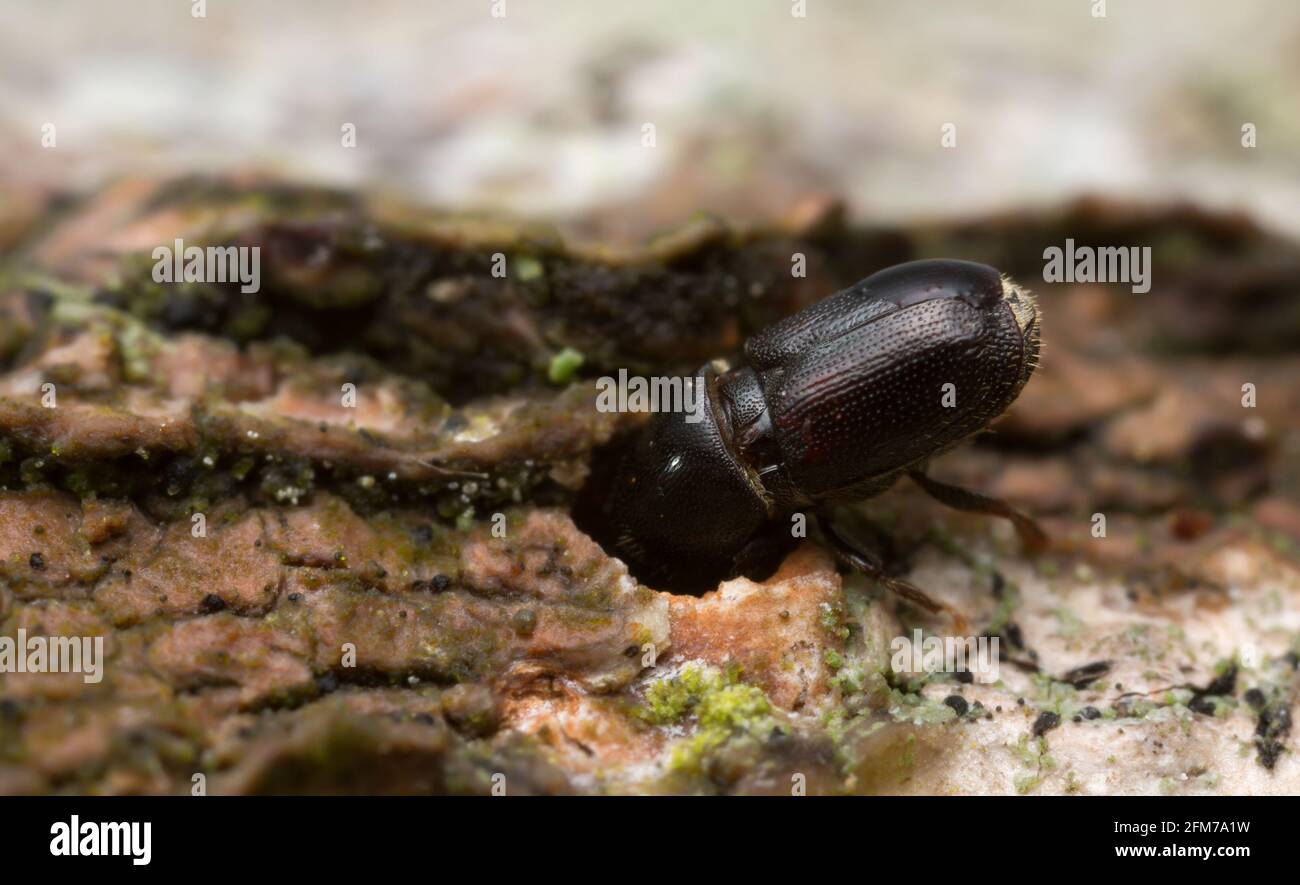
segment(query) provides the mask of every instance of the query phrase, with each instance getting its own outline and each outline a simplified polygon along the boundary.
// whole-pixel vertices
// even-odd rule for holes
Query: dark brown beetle
[[[980,431],[1014,401],[1038,363],[1039,319],[1033,298],[989,266],[963,261],[927,260],[885,269],[756,334],[745,343],[745,367],[701,366],[690,383],[703,386],[703,419],[679,411],[658,413],[629,443],[596,468],[575,510],[580,525],[629,565],[639,580],[659,589],[698,593],[737,573],[761,578],[791,545],[791,516],[810,510],[841,560],[917,601],[935,608],[915,587],[886,575],[879,558],[854,545],[829,517],[828,503],[877,496],[906,472],[936,499],[956,508],[1011,518],[1025,543],[1038,547],[1046,538],[1030,519],[996,499],[930,479],[924,472],[927,460]]]

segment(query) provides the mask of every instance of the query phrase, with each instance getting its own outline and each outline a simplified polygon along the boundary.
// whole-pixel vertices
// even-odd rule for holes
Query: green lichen
[[[1079,701],[1077,691],[1072,685],[1057,681],[1045,674],[1033,674],[1032,681],[1035,689],[1034,700],[1036,706],[1039,710],[1058,714],[1064,720],[1073,718],[1085,705]]]
[[[1032,791],[1053,771],[1058,767],[1058,763],[1048,752],[1048,744],[1044,737],[1033,738],[1025,733],[1012,750],[1023,765],[1032,770],[1016,775],[1013,779],[1013,785],[1017,793],[1023,795]]]
[[[818,606],[818,616],[821,627],[833,637],[844,640],[850,636],[850,630],[845,621],[845,612],[843,606],[838,602],[834,603],[824,602]]]
[[[471,507],[462,511],[456,516],[455,525],[458,531],[467,532],[473,527],[475,519],[475,510]]]
[[[1008,627],[1020,602],[1020,594],[1018,585],[1008,581],[1003,588],[1002,593],[992,617],[983,631],[988,635],[998,635]]]
[[[1058,623],[1058,635],[1066,639],[1076,638],[1084,632],[1084,622],[1073,612],[1069,608],[1060,607],[1051,611]]]
[[[895,689],[890,692],[889,714],[898,722],[909,722],[915,725],[925,725],[945,723],[957,717],[956,711],[950,706],[921,694],[901,691]]]
[[[866,668],[856,665],[845,665],[842,660],[836,668],[836,674],[831,678],[831,682],[840,692],[842,696],[846,697],[863,692],[867,688],[868,680],[872,674]]]
[[[1036,773],[1031,774],[1030,773],[1016,775],[1013,780],[1013,784],[1017,793],[1023,795],[1029,792],[1038,785],[1041,779]]]

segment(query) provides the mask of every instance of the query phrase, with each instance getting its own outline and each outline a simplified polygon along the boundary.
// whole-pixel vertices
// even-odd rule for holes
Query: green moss
[[[522,255],[515,260],[515,273],[518,279],[523,282],[530,282],[543,278],[545,274],[545,268],[541,261],[532,256]]]
[[[160,347],[158,336],[138,322],[124,322],[116,338],[125,380],[134,383],[151,383],[157,380],[152,370],[153,361]]]
[[[702,726],[737,724],[745,717],[770,714],[770,704],[761,689],[741,682],[739,668],[733,667],[725,671],[703,666],[687,666],[676,676],[651,683],[645,694],[645,705],[637,709],[636,716],[651,725],[665,725],[679,722],[694,714]]]
[[[705,670],[695,667],[687,667],[676,677],[655,681],[646,691],[645,706],[638,708],[636,712],[639,718],[650,724],[661,725],[677,722],[688,714],[711,684]]]
[[[764,740],[781,727],[773,716],[773,707],[761,688],[740,681],[740,668],[732,667],[725,671],[703,666],[688,666],[675,676],[653,682],[645,693],[645,704],[634,711],[637,718],[648,724],[659,726],[677,724],[693,718],[698,726],[694,734],[675,743],[669,754],[668,767],[670,771],[683,774],[698,774],[704,771],[713,752],[733,741]]]
[[[747,729],[758,718],[768,716],[772,710],[770,702],[763,691],[757,687],[741,683],[725,686],[702,696],[697,708],[697,715],[702,729]]]
[[[584,357],[582,353],[570,347],[565,347],[551,358],[548,370],[548,380],[554,385],[564,385],[570,383],[576,376],[577,371],[584,364]]]

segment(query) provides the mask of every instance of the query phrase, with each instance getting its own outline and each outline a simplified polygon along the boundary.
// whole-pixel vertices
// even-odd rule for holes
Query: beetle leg
[[[896,594],[933,614],[944,612],[953,620],[955,634],[966,635],[970,632],[968,621],[958,609],[940,600],[934,598],[910,582],[887,574],[883,562],[878,555],[861,547],[840,530],[830,518],[822,517],[818,521],[838,560],[846,566],[854,569]]]
[[[986,514],[1005,518],[1012,522],[1022,543],[1028,550],[1041,551],[1047,547],[1049,538],[1045,531],[1030,517],[1012,507],[1002,500],[960,487],[937,481],[918,470],[911,470],[909,475],[927,494],[944,505],[960,511]]]

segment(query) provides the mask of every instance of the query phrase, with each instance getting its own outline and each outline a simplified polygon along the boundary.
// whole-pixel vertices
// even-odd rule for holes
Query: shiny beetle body
[[[992,268],[966,261],[916,261],[883,270],[761,331],[746,342],[744,367],[709,364],[697,370],[692,383],[703,386],[704,419],[678,412],[658,413],[589,485],[579,521],[650,586],[690,593],[711,589],[719,579],[750,571],[751,564],[775,565],[763,551],[790,534],[791,516],[834,500],[861,499],[882,493],[905,471],[917,477],[933,495],[941,488],[987,503],[993,500],[924,479],[925,461],[981,430],[1016,398],[1037,363],[1039,318],[1033,299]],[[993,506],[963,506],[1011,516]]]

